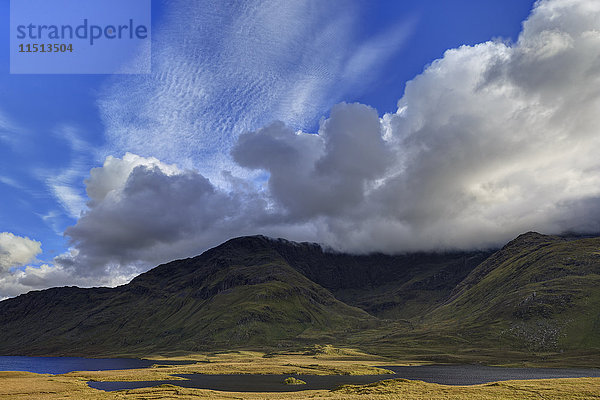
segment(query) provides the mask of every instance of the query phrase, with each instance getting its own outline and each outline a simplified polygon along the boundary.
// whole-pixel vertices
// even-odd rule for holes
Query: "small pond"
[[[341,375],[318,376],[312,375],[293,375],[294,377],[305,381],[306,385],[287,385],[282,382],[291,375],[214,375],[192,374],[176,375],[189,380],[173,380],[142,382],[88,382],[89,386],[98,389],[108,391],[149,387],[165,384],[171,384],[183,387],[207,389],[223,391],[256,392],[277,392],[322,389],[330,390],[345,384],[366,384],[375,382],[385,379],[401,378],[450,385],[470,385],[505,380],[542,379],[557,378],[600,377],[600,369],[565,369],[543,368],[511,368],[489,367],[470,365],[435,365],[431,366],[388,366],[382,367],[395,371],[394,375],[363,375],[359,376]]]

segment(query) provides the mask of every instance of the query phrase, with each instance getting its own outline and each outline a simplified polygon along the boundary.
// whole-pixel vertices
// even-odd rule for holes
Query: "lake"
[[[387,366],[381,367],[395,371],[395,375],[364,375],[360,376],[338,375],[321,376],[309,375],[293,375],[293,376],[306,382],[306,385],[284,385],[283,380],[291,375],[212,375],[194,374],[176,375],[190,380],[184,381],[120,382],[88,382],[89,386],[98,389],[108,391],[149,387],[165,384],[171,384],[183,387],[228,391],[253,392],[277,392],[322,389],[330,390],[345,384],[366,384],[375,382],[385,379],[401,378],[450,385],[469,385],[508,380],[591,377],[600,377],[600,369],[565,369],[543,368],[514,368],[488,367],[476,365],[435,365],[431,366]]]
[[[142,381],[138,382],[88,382],[90,387],[106,391],[150,387],[162,384],[171,384],[185,387],[229,391],[256,392],[266,391],[271,392],[322,389],[330,390],[344,384],[365,384],[387,379],[401,378],[450,385],[470,385],[505,380],[592,377],[600,377],[600,369],[515,368],[490,367],[475,365],[433,365],[429,366],[382,366],[396,374],[355,376],[345,375],[322,376],[308,375],[292,375],[297,378],[306,381],[307,385],[284,385],[283,380],[291,375],[213,375],[193,374],[177,375],[189,380]],[[38,357],[0,356],[0,371],[26,371],[38,373],[60,374],[73,371],[88,371],[145,368],[155,364],[185,364],[189,362],[173,362],[117,358]]]
[[[154,364],[183,364],[186,362],[171,362],[147,360],[123,358],[93,358],[71,357],[32,357],[10,356],[0,356],[0,371],[24,371],[43,374],[61,374],[73,371],[88,371],[109,370],[132,369],[149,367]]]
[[[436,383],[450,385],[473,385],[505,380],[551,379],[558,378],[600,377],[600,369],[543,368],[518,368],[492,367],[477,365],[432,365],[428,366],[390,366],[382,367],[397,372],[395,377],[414,380],[420,380],[431,383]]]

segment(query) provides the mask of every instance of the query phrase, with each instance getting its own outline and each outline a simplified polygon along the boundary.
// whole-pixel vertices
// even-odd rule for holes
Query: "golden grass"
[[[23,372],[0,372],[0,399],[20,400],[55,399],[111,399],[119,397],[106,397],[106,393],[103,393],[88,387],[86,381],[77,378],[38,374]]]
[[[200,354],[189,356],[187,360],[202,360],[194,364],[173,366],[157,364],[150,368],[128,370],[106,371],[73,372],[63,375],[96,381],[128,381],[178,379],[184,379],[171,376],[175,374],[284,374],[291,375],[296,374],[319,375],[366,375],[387,374],[393,372],[375,366],[390,363],[391,361],[349,349],[328,350],[324,353],[304,353],[268,354],[259,352],[245,351],[226,352],[207,355]],[[164,361],[171,361],[171,358],[163,358]],[[155,356],[147,358],[157,359]]]
[[[368,385],[345,386],[335,391],[320,390],[280,393],[241,393],[182,388],[170,385],[164,385],[157,387],[114,392],[104,392],[89,388],[84,381],[73,377],[15,373],[0,374],[0,399],[30,400],[45,399],[71,399],[75,400],[118,399],[144,400],[157,399],[176,399],[187,400],[207,398],[217,399],[266,400],[328,399],[332,400],[343,399],[353,400],[376,399],[404,399],[408,400],[443,399],[450,400],[457,399],[488,400],[546,399],[550,400],[561,399],[600,399],[600,378],[554,379],[550,380],[510,381],[474,386],[447,386],[407,380],[390,380]]]

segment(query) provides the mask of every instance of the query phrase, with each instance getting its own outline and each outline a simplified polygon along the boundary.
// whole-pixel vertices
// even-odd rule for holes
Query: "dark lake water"
[[[313,375],[214,375],[192,374],[176,375],[190,380],[135,382],[88,382],[89,387],[107,391],[157,386],[163,384],[171,384],[188,388],[197,388],[224,391],[255,392],[278,392],[323,389],[332,389],[340,385],[349,384],[365,384],[375,382],[380,380],[393,378],[395,376],[369,375],[356,376],[342,375],[319,376]],[[285,378],[292,376],[307,382],[303,385],[287,385],[283,383]]]
[[[69,357],[31,357],[9,356],[0,356],[0,371],[26,371],[36,373],[61,374],[73,371],[90,371],[143,368],[148,367],[154,364],[182,364],[179,362],[172,362],[119,358],[91,358]]]
[[[107,391],[157,386],[163,384],[172,384],[184,387],[229,391],[256,392],[265,391],[269,392],[321,389],[333,389],[340,385],[349,384],[366,384],[385,379],[402,378],[451,385],[471,385],[504,380],[591,377],[600,377],[600,369],[513,368],[491,367],[471,365],[435,365],[431,366],[384,366],[384,368],[394,371],[394,375],[366,375],[358,376],[340,375],[334,376],[292,375],[305,381],[307,385],[286,385],[282,382],[288,375],[211,375],[195,374],[177,375],[189,380],[173,380],[141,382],[88,382],[90,387]],[[0,356],[0,371],[26,371],[40,373],[59,374],[74,371],[86,371],[143,368],[156,364],[182,364],[182,362],[171,362],[135,359],[121,359],[108,358],[100,359],[69,357],[32,357]]]
[[[559,378],[600,377],[600,369],[540,368],[515,368],[491,367],[476,365],[432,365],[430,366],[386,366],[384,368],[397,372],[395,377],[414,380],[421,380],[426,382],[450,385],[470,385],[487,383],[496,381],[509,380],[544,379]]]
[[[276,392],[321,389],[333,389],[340,385],[347,384],[364,384],[376,382],[383,379],[402,378],[451,385],[470,385],[505,380],[589,377],[600,377],[600,369],[556,369],[534,368],[508,368],[467,365],[439,365],[435,366],[415,366],[411,367],[391,366],[382,367],[395,371],[394,375],[332,376],[292,375],[308,383],[305,385],[284,385],[283,380],[290,375],[209,375],[195,374],[177,375],[190,380],[184,381],[114,382],[88,382],[89,386],[98,389],[108,391],[149,387],[165,384],[171,384],[185,387],[229,391],[254,392]]]

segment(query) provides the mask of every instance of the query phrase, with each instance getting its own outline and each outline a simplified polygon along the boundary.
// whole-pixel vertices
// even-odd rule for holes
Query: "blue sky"
[[[575,220],[581,211],[567,204],[594,199],[593,180],[574,170],[579,198],[557,197],[543,210],[527,208],[528,200],[517,195],[491,211],[491,200],[477,200],[477,210],[490,211],[480,222],[452,219],[447,224],[472,223],[482,228],[459,235],[456,242],[440,240],[424,222],[444,208],[431,200],[404,207],[414,199],[394,194],[396,189],[406,193],[409,182],[427,182],[425,173],[439,162],[439,157],[422,166],[415,159],[419,153],[406,144],[402,150],[378,149],[392,144],[393,131],[412,132],[397,107],[418,110],[424,122],[440,117],[423,93],[460,90],[460,73],[452,65],[496,65],[481,73],[492,83],[494,70],[513,79],[509,90],[524,89],[541,96],[537,101],[506,94],[512,102],[506,105],[490,100],[500,113],[516,105],[528,111],[551,89],[549,81],[528,89],[527,82],[518,81],[519,73],[529,68],[521,54],[538,45],[538,53],[563,42],[546,34],[555,30],[542,28],[552,12],[569,22],[595,10],[591,1],[578,0],[580,14],[566,15],[560,0],[544,1],[536,18],[529,17],[535,2],[519,0],[465,1],[461,0],[289,2],[255,1],[246,4],[152,0],[152,75],[9,75],[9,4],[0,4],[2,23],[0,46],[0,231],[41,243],[41,251],[26,261],[5,261],[5,274],[14,274],[27,266],[63,269],[55,279],[39,275],[40,284],[5,282],[5,295],[14,295],[29,288],[59,283],[112,284],[171,257],[194,255],[230,235],[260,233],[324,242],[343,249],[355,251],[402,251],[406,249],[495,245],[523,228],[523,224],[554,230],[580,226],[563,222]],[[126,185],[136,166],[147,172],[146,181],[163,179],[166,186],[188,184],[199,189],[198,199],[210,192],[222,197],[193,205],[194,213],[212,203],[214,208],[193,217],[200,228],[174,232],[168,220],[165,226],[145,225],[143,215],[128,225],[116,213],[110,213],[103,186]],[[343,245],[339,243],[368,243],[361,237],[377,237],[359,221],[386,219],[387,214],[357,202],[336,210],[322,205],[330,201],[341,204],[311,187],[302,171],[307,162],[334,180],[331,187],[348,198],[380,190],[378,210],[388,207],[383,199],[398,197],[398,205],[389,209],[400,225],[375,229],[379,234],[398,237],[397,241],[379,240],[381,245]],[[354,125],[369,127],[374,114],[382,122],[371,160],[388,157],[404,161],[353,173],[362,189],[359,195],[348,177],[339,178],[346,167],[333,149],[336,143],[350,143]],[[480,182],[469,174],[470,198],[487,199],[494,184],[494,199],[515,194],[506,182],[528,185],[523,176],[504,175],[497,180],[490,175]],[[445,132],[467,121],[483,128],[498,121],[483,122],[438,95],[440,115],[453,114],[444,122]],[[439,132],[426,124],[420,127],[421,148],[437,149]],[[128,249],[116,248],[111,238],[143,237],[149,231],[147,241],[133,241]],[[115,186],[111,206],[128,211],[121,198],[131,193]],[[116,225],[95,237],[93,231],[105,229],[93,224],[97,215]],[[229,209],[216,211],[224,203],[233,210],[248,206],[248,217],[238,220]],[[154,234],[163,228],[177,238],[189,236],[195,245]],[[431,246],[416,245],[401,235],[409,231],[422,242],[431,239]],[[524,20],[531,19],[528,39],[518,42]],[[486,241],[470,240],[493,229],[502,232]],[[89,209],[87,189],[103,192]],[[353,110],[333,107],[340,102],[366,105]],[[287,151],[291,154],[284,165],[269,163]],[[240,147],[243,142],[261,152],[259,159]],[[295,156],[298,164],[284,176],[278,177]],[[550,221],[545,211],[569,209]],[[302,192],[313,191],[317,197],[301,202]],[[452,168],[462,164],[466,155],[453,157]],[[579,36],[565,28],[574,48]],[[456,133],[454,142],[443,142],[451,150],[463,135]],[[520,223],[497,220],[504,212]],[[484,140],[472,151],[487,154]],[[428,199],[448,194],[444,193],[420,193]],[[414,80],[413,91],[405,93],[405,84]],[[539,213],[544,215],[530,221],[522,216]],[[178,204],[179,198],[168,198],[163,205]],[[98,265],[84,273],[82,263]],[[461,125],[457,131],[468,132],[472,125]],[[299,131],[315,134],[313,138],[292,133]],[[91,168],[97,168],[97,176],[90,179]],[[448,85],[442,79],[456,73]],[[223,227],[228,220],[235,220],[233,227]],[[553,188],[542,187],[540,197]],[[343,232],[363,232],[354,237]],[[346,121],[361,115],[365,120]],[[432,180],[453,179],[441,175]],[[522,165],[518,158],[511,165]],[[475,90],[465,102],[477,95]]]

